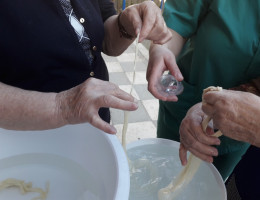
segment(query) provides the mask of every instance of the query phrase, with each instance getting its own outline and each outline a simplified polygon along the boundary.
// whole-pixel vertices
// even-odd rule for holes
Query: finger
[[[112,94],[112,95],[117,97],[117,98],[127,101],[133,102],[137,102],[137,100],[130,94],[130,90],[129,93],[122,90],[123,89],[117,88],[119,89],[114,90]]]
[[[156,98],[163,101],[176,102],[178,101],[178,98],[175,96],[170,96],[168,97],[162,94],[164,93],[160,92],[156,91],[158,90],[153,91],[149,90],[152,95]]]
[[[190,149],[189,151],[195,156],[199,158],[204,161],[211,163],[213,162],[213,156],[207,155],[200,152],[195,149]]]
[[[181,163],[184,167],[187,163],[187,150],[181,142],[179,150],[179,157],[181,161]]]
[[[166,100],[166,98],[161,92],[160,94],[159,86],[158,86],[160,78],[163,73],[164,70],[166,70],[166,67],[162,64],[165,64],[162,62],[156,62],[152,65],[157,67],[152,67],[152,70],[149,70],[147,73],[148,89],[155,97],[164,101]]]
[[[197,137],[198,136],[193,136],[195,135],[193,131],[185,130],[181,130],[180,133],[180,140],[186,148],[187,149],[190,151],[193,149],[193,151],[195,150],[201,154],[203,154],[211,156],[217,156],[218,154],[217,150],[216,148],[211,146],[208,144],[204,144],[199,141]],[[206,136],[210,138],[219,140],[218,138],[214,138],[213,136]]]
[[[178,97],[174,95],[171,95],[167,93],[164,93],[165,100],[163,101],[173,102],[177,102],[178,101]]]
[[[102,90],[106,90],[105,91],[106,94],[115,96],[123,100],[128,101],[135,102],[137,101],[132,95],[127,92],[126,92],[118,87],[119,86],[115,84],[107,81],[103,81],[102,84]]]
[[[206,103],[202,103],[202,111],[209,116],[213,116],[215,112],[214,106],[211,104]]]
[[[186,134],[182,131],[181,133],[180,131],[180,140],[182,144],[185,148],[186,149],[199,158],[203,160],[208,162],[212,162],[213,160],[213,156],[216,154],[211,154],[212,149],[208,150],[209,149],[207,148],[211,146],[204,145],[201,143],[199,143],[195,138],[194,139],[190,133]],[[182,159],[185,159],[184,156],[184,153],[181,152],[178,154],[182,153],[183,155],[180,155],[181,160]],[[205,147],[205,151],[204,149]]]
[[[156,88],[157,91],[156,92],[158,93],[157,98],[162,100],[165,101],[169,101],[176,102],[178,101],[178,97],[177,96],[167,92],[165,89],[166,88],[162,88],[160,87],[160,83],[158,83],[158,86]]]
[[[194,128],[193,126],[192,130],[190,127],[188,130],[189,134],[193,136],[194,137],[196,141],[198,141],[202,144],[204,144],[208,146],[211,145],[219,145],[220,141],[219,139],[213,136],[208,135],[204,133],[201,126],[198,126]]]
[[[166,67],[167,65],[170,72],[176,79],[176,80],[181,81],[183,80],[183,78],[182,74],[179,69],[178,65],[176,64],[175,59],[173,63],[170,59],[166,59],[164,60]]]
[[[140,16],[139,12],[136,8],[136,5],[131,5],[133,6],[130,6],[122,12],[122,14],[120,20],[126,30],[130,35],[134,35],[136,37],[140,31],[142,26],[142,20]],[[126,21],[123,21],[124,20]]]
[[[203,95],[204,102],[211,105],[214,105],[216,101],[216,99],[218,99],[223,95],[222,91],[211,91],[207,92],[207,93]]]
[[[101,97],[99,101],[100,101],[98,105],[100,106],[98,107],[109,107],[117,109],[124,110],[132,111],[137,109],[138,107],[138,102],[132,102],[123,100],[111,95],[105,95]]]
[[[168,28],[167,29],[166,31],[165,29],[159,37],[158,36],[159,40],[153,40],[153,43],[156,44],[160,44],[162,45],[169,41],[172,37],[172,33],[170,32]]]
[[[107,133],[112,134],[116,134],[117,131],[113,126],[102,120],[98,114],[97,112],[96,114],[94,114],[89,122],[90,124],[99,129]]]
[[[218,152],[216,148],[208,145],[206,145],[197,141],[195,143],[194,142],[192,146],[191,144],[191,146],[188,150],[192,152],[196,152],[198,154],[204,155],[212,157],[213,156],[217,156],[218,154]]]
[[[167,26],[166,28],[164,20],[160,12],[159,13],[157,12],[150,12],[152,17],[153,17],[153,23],[155,24],[150,24],[152,28],[151,29],[148,35],[147,34],[147,38],[148,38],[153,41],[159,40],[163,39],[160,37],[167,32]]]
[[[143,18],[141,30],[139,38],[139,42],[141,42],[146,38],[147,38],[152,29],[155,24],[156,20],[156,17],[154,17],[154,13],[149,10],[145,10],[147,11],[143,13]]]
[[[163,18],[161,14],[157,16],[157,19],[156,24],[151,31],[151,35],[150,33],[149,38],[154,42],[152,43],[159,44],[163,44],[170,40],[172,38],[172,34],[171,32],[166,25]]]
[[[138,12],[135,12],[133,22],[133,26],[135,34],[136,37],[140,32],[139,39],[138,43],[139,42],[142,42],[142,40],[140,40],[141,33],[143,25],[143,24],[142,20]]]

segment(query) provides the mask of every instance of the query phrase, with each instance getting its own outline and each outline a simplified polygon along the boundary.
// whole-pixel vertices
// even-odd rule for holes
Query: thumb
[[[171,74],[175,77],[177,81],[182,81],[184,79],[181,72],[180,71],[175,59],[165,59],[165,65],[169,67],[168,68]]]
[[[181,142],[180,144],[179,151],[179,155],[181,162],[181,163],[184,167],[187,163],[187,150]]]

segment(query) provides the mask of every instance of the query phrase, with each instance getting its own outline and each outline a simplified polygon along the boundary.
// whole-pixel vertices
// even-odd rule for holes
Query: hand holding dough
[[[158,193],[158,199],[161,200],[173,200],[181,191],[184,187],[186,185],[190,182],[200,166],[201,160],[192,154],[190,154],[188,161],[188,162],[176,179],[171,182],[166,188],[162,188]],[[214,87],[212,86],[205,89],[204,89],[202,97],[202,103],[203,101],[203,95],[209,91],[220,91],[223,89],[220,87]],[[210,122],[211,118],[207,116],[203,121],[202,124],[202,128],[205,133],[209,122]],[[217,131],[213,136],[218,137],[222,135],[221,131]]]

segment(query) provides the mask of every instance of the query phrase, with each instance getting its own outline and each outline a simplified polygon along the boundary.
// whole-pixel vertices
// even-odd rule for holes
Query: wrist
[[[69,121],[68,113],[68,108],[66,100],[66,91],[65,91],[56,94],[55,103],[55,119],[56,119],[58,124],[61,126],[65,125],[70,124]]]
[[[149,50],[149,56],[155,52],[153,51],[155,51],[159,48],[161,48],[161,45],[155,44],[151,42],[151,44]]]

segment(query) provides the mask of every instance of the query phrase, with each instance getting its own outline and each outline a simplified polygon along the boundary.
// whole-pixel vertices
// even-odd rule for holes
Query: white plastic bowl
[[[133,162],[141,158],[145,160],[150,162],[154,166],[160,167],[160,170],[153,168],[149,173],[149,170],[141,169],[136,170],[138,175],[134,180],[137,180],[136,184],[131,183],[130,195],[129,200],[157,200],[157,196],[159,189],[166,187],[170,183],[173,178],[178,176],[182,168],[181,164],[179,160],[179,143],[171,140],[155,138],[150,139],[144,139],[129,143],[127,146],[127,151],[129,158]],[[198,170],[191,181],[188,185],[184,187],[183,191],[177,196],[176,200],[191,200],[226,200],[227,198],[225,186],[222,178],[216,168],[211,164],[202,161]],[[151,182],[154,184],[150,190],[147,186],[152,172],[157,172],[156,176],[152,175],[154,179]],[[144,175],[145,176],[140,175],[142,170]],[[143,187],[145,187],[145,192],[143,192]],[[173,160],[169,163],[168,160]],[[150,175],[146,175],[150,173]]]
[[[107,134],[95,128],[88,124],[81,124],[79,125],[71,125],[56,129],[43,131],[16,131],[0,129],[0,181],[9,178],[21,179],[25,181],[31,181],[35,187],[40,187],[44,189],[47,181],[50,185],[50,190],[47,200],[127,200],[129,196],[130,181],[128,163],[121,145],[116,136]],[[0,191],[0,199],[19,200],[30,199],[38,195],[34,194],[20,195],[18,189],[11,189]]]

